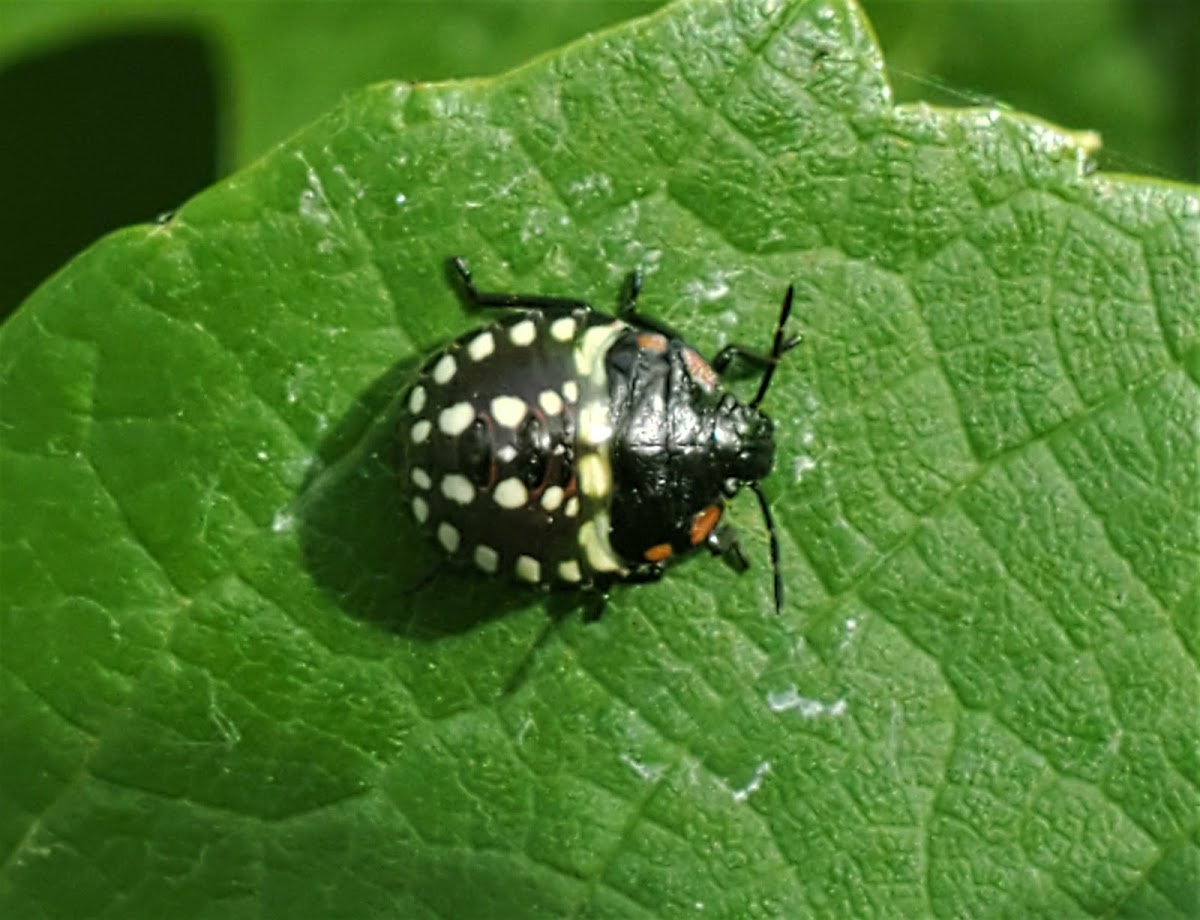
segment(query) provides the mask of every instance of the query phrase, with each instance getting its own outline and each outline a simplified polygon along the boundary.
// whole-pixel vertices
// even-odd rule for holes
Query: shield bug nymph
[[[428,359],[405,397],[398,436],[403,477],[415,518],[452,559],[529,584],[591,590],[602,598],[613,583],[656,581],[668,565],[702,546],[740,571],[749,567],[734,530],[721,520],[727,501],[745,487],[756,495],[768,531],[776,611],[782,604],[777,535],[760,482],[774,467],[774,424],[760,409],[782,356],[799,341],[783,332],[793,303],[793,287],[786,290],[768,353],[728,344],[709,362],[676,332],[640,314],[634,307],[641,283],[635,273],[616,316],[597,311],[583,301],[549,296],[479,291],[461,257],[449,264],[471,307],[505,310],[495,321],[467,332]],[[757,391],[748,403],[726,390],[719,375],[735,361],[762,372]]]

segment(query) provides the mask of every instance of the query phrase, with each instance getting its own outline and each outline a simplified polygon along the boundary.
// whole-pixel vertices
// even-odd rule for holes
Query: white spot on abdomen
[[[509,478],[500,482],[493,491],[493,499],[499,506],[512,510],[522,507],[528,502],[528,492],[525,486],[519,479]]]
[[[441,491],[446,498],[465,506],[471,503],[475,496],[475,489],[471,482],[464,476],[460,474],[448,474],[441,479]]]
[[[541,577],[541,569],[540,562],[536,559],[527,555],[523,555],[518,558],[516,565],[516,574],[521,580],[532,583],[536,583],[540,581]]]
[[[527,406],[523,399],[512,396],[499,396],[492,400],[490,405],[492,417],[501,425],[515,429],[523,419],[527,411]]]
[[[457,366],[454,357],[449,354],[445,354],[438,362],[435,366],[432,373],[432,379],[438,384],[443,385],[449,382],[455,375]]]
[[[414,424],[411,430],[411,439],[414,443],[419,444],[425,441],[428,437],[432,429],[432,425],[430,421],[426,419],[421,419]]]
[[[553,512],[559,508],[562,502],[564,495],[564,490],[559,486],[555,485],[547,488],[543,494],[541,500],[541,504],[544,509],[549,512]]]
[[[476,362],[481,361],[493,354],[495,347],[494,337],[490,331],[485,331],[474,337],[467,346],[467,351],[470,357]]]
[[[469,402],[461,402],[440,411],[438,425],[440,431],[449,436],[456,436],[464,431],[473,422],[475,415],[474,409]]]
[[[482,544],[476,547],[474,554],[474,560],[477,567],[484,572],[490,574],[494,574],[498,568],[499,557],[497,551],[489,546]]]
[[[418,385],[411,392],[408,405],[410,413],[414,415],[419,414],[425,406],[427,393],[424,388]]]
[[[522,347],[530,345],[536,339],[536,327],[533,321],[524,318],[509,329],[509,338],[513,344]]]
[[[452,525],[447,522],[442,522],[437,529],[437,536],[439,541],[445,550],[449,553],[453,553],[457,551],[460,540],[460,535],[457,529]]]
[[[557,319],[551,324],[550,329],[551,336],[557,340],[563,342],[569,341],[574,337],[576,329],[576,323],[574,318],[568,316]]]

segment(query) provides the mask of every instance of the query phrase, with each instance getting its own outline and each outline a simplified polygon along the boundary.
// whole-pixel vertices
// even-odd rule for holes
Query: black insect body
[[[758,484],[774,466],[773,424],[759,409],[780,358],[797,340],[783,338],[794,291],[787,289],[769,354],[728,346],[709,363],[675,333],[636,313],[637,275],[617,316],[600,313],[581,301],[534,295],[479,292],[461,258],[450,263],[471,306],[511,310],[491,324],[468,332],[426,362],[406,396],[398,436],[402,468],[414,515],[453,559],[530,584],[591,589],[602,594],[616,581],[656,581],[670,562],[702,546],[744,571],[748,564],[732,529],[721,521],[726,501],[745,486],[756,494],[769,532],[777,611],[782,603],[777,541],[768,506]],[[736,358],[763,371],[757,395],[744,404],[723,388],[718,374]]]

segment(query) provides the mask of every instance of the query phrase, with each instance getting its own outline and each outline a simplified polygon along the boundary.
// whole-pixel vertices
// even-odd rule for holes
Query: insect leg
[[[448,268],[453,280],[457,284],[469,306],[474,309],[487,308],[522,308],[543,310],[549,313],[564,313],[576,310],[591,310],[590,305],[582,300],[542,295],[507,292],[481,292],[475,285],[467,263],[462,257],[456,256],[449,259]]]
[[[664,574],[665,569],[662,565],[655,563],[651,563],[639,568],[633,569],[621,578],[621,582],[629,584],[641,584],[652,583],[661,580]]]
[[[405,596],[411,596],[421,591],[428,586],[443,572],[446,559],[440,559],[427,570],[418,577],[416,581],[409,585],[404,587],[400,592]]]
[[[607,589],[600,589],[589,591],[586,600],[586,608],[583,612],[582,618],[585,623],[596,622],[602,617],[607,605],[609,594]]]
[[[738,344],[728,344],[719,350],[709,363],[718,374],[724,374],[735,359],[750,368],[765,371],[773,367],[779,359],[771,355],[749,349]],[[798,345],[801,340],[799,336],[794,336],[782,343],[781,354]]]
[[[618,315],[624,319],[633,316],[637,316],[636,309],[636,302],[640,294],[642,283],[642,277],[639,270],[635,269],[629,273]]]
[[[750,563],[740,545],[737,533],[731,526],[721,525],[710,532],[705,544],[713,555],[721,558],[735,571],[740,573],[745,571],[750,567]]]
[[[534,663],[537,656],[556,631],[562,627],[564,620],[562,616],[551,616],[528,649],[524,653],[512,673],[503,684],[498,699],[506,699],[524,684]]]
[[[747,483],[749,489],[753,492],[759,504],[767,530],[769,539],[770,557],[773,579],[774,596],[776,613],[781,613],[783,602],[783,584],[779,564],[780,551],[778,537],[767,499],[757,482]]]
[[[636,309],[636,301],[641,289],[642,277],[639,271],[634,270],[629,275],[624,294],[618,312],[618,317],[629,324],[660,334],[669,339],[682,340],[677,330],[659,320],[642,313]]]
[[[789,286],[784,299],[774,333],[771,351],[766,353],[747,348],[738,344],[729,344],[719,350],[710,363],[717,373],[723,373],[736,359],[749,366],[765,372],[765,379],[768,383],[779,360],[785,353],[798,345],[802,339],[798,334],[784,339],[783,330],[791,311],[795,287]],[[751,403],[755,405],[761,401],[762,395]],[[762,385],[759,389],[765,394],[766,385]]]

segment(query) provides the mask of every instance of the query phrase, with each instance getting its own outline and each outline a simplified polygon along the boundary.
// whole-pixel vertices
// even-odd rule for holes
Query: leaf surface
[[[584,41],[497,79],[433,86],[383,84],[364,90],[255,164],[191,201],[166,223],[116,233],[77,258],[0,329],[2,551],[0,914],[19,917],[560,916],[1192,916],[1200,854],[1196,559],[1200,198],[1195,189],[1087,172],[1087,138],[1014,113],[893,106],[868,26],[848,3],[696,1]],[[780,455],[766,486],[783,538],[786,611],[772,616],[764,531],[750,500],[731,511],[755,567],[742,578],[704,558],[684,562],[658,584],[618,590],[599,624],[549,619],[556,603],[465,574],[407,593],[438,557],[412,530],[390,466],[395,396],[424,354],[471,325],[445,279],[444,261],[467,255],[482,285],[582,297],[609,309],[629,269],[646,274],[642,306],[710,354],[727,341],[765,342],[784,287],[794,281],[801,346],[791,352],[769,395]]]

